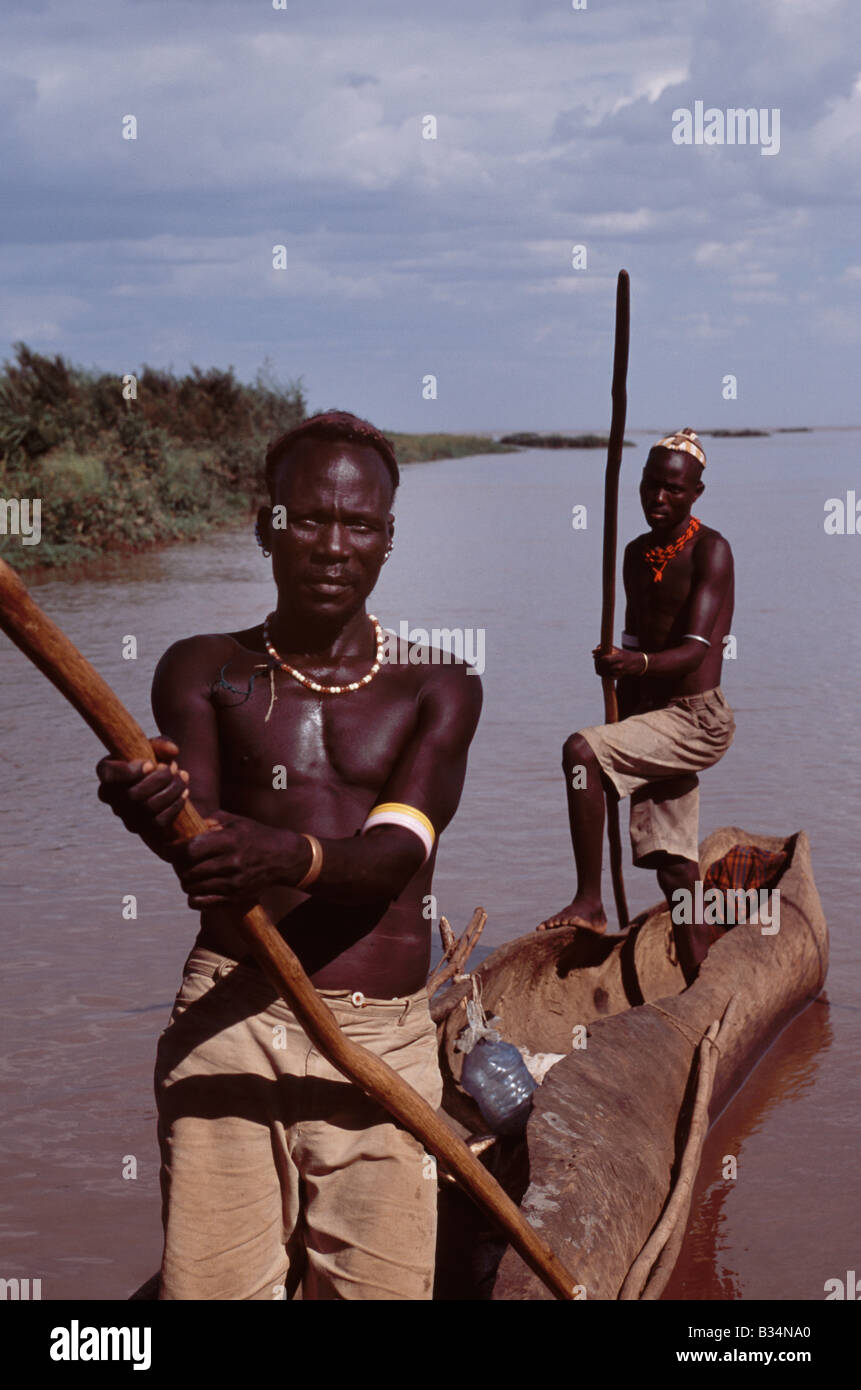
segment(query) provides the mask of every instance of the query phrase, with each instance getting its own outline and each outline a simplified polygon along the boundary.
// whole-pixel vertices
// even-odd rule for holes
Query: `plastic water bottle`
[[[477,1103],[483,1117],[493,1132],[507,1135],[523,1133],[532,1107],[532,1097],[536,1084],[529,1072],[518,1049],[511,1044],[482,1037],[465,1056],[462,1069],[461,1084]]]

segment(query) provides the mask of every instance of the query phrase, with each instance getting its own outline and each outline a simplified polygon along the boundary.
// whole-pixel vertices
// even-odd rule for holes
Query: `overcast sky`
[[[2,356],[16,340],[120,375],[141,365],[231,365],[247,380],[269,356],[279,377],[303,377],[311,410],[339,405],[393,429],[607,428],[615,274],[624,265],[633,276],[629,424],[646,428],[859,423],[861,116],[861,7],[853,0],[593,0],[581,11],[564,0],[289,0],[285,11],[259,0],[4,0],[2,76]],[[673,111],[711,106],[780,109],[780,147],[674,144]],[[721,399],[724,375],[737,376],[738,400]],[[422,400],[422,377],[438,377],[438,399]],[[588,269],[571,269],[571,246],[583,243]],[[437,118],[437,140],[421,138],[426,115]],[[126,115],[137,118],[137,140],[121,137]],[[287,269],[273,269],[274,245],[285,245]]]

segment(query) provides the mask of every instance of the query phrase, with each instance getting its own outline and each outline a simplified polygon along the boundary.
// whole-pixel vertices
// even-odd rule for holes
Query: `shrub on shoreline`
[[[136,399],[124,400],[120,377],[68,365],[61,356],[45,357],[18,342],[13,363],[7,362],[0,377],[0,493],[3,497],[42,498],[42,538],[38,546],[22,546],[13,538],[0,538],[5,553],[21,568],[73,563],[111,551],[140,550],[150,545],[188,537],[248,515],[262,491],[262,458],[269,439],[303,420],[307,407],[301,382],[279,383],[266,363],[250,386],[237,381],[232,370],[193,368],[184,376],[144,366],[136,376]]]

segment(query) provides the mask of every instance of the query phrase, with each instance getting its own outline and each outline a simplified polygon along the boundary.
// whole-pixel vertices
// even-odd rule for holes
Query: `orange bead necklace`
[[[699,531],[702,523],[696,517],[692,517],[686,530],[674,541],[665,547],[654,547],[645,551],[643,557],[646,563],[652,568],[655,583],[660,582],[663,576],[663,572],[669,560],[681,552]]]

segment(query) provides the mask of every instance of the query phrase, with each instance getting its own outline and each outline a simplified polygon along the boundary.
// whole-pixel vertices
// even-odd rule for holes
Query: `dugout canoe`
[[[812,872],[809,840],[803,831],[783,839],[727,827],[712,833],[700,847],[701,876],[735,845],[752,846],[785,858],[771,885],[780,892],[780,931],[767,935],[754,923],[738,924],[713,944],[692,986],[687,990],[672,948],[672,925],[665,905],[640,916],[625,936],[599,936],[577,927],[530,933],[499,948],[476,968],[486,1012],[498,1016],[501,1035],[531,1055],[561,1054],[539,1087],[524,1140],[499,1140],[484,1158],[585,1289],[587,1299],[616,1300],[627,1274],[665,1209],[686,1140],[700,1039],[734,998],[722,1035],[708,1117],[715,1119],[786,1024],[821,991],[828,967],[828,931]],[[516,1255],[498,1240],[460,1192],[442,1187],[436,1298],[445,1299],[541,1300],[551,1297]],[[464,1025],[468,984],[460,984],[432,1002],[439,1030],[445,1113],[465,1132],[482,1133],[488,1128],[459,1083],[462,1056],[453,1046]]]

